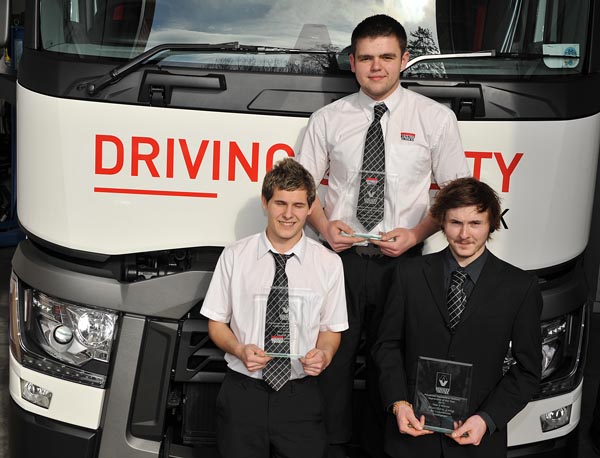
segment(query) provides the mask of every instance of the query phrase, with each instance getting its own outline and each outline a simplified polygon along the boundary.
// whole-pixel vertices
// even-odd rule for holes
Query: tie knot
[[[287,255],[278,253],[271,251],[270,252],[273,257],[275,261],[275,265],[277,269],[285,269],[286,264],[288,259],[292,257],[294,255],[292,254]]]
[[[387,110],[387,106],[383,103],[379,103],[374,106],[374,113],[375,121],[379,121],[383,115]]]
[[[459,286],[463,285],[466,279],[468,274],[466,273],[464,269],[457,269],[452,272],[451,277],[451,285]]]

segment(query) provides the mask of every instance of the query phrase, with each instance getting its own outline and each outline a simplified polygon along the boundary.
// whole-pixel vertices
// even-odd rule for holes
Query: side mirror
[[[10,20],[11,16],[11,0],[6,0],[4,1],[0,1],[0,49],[9,45]]]

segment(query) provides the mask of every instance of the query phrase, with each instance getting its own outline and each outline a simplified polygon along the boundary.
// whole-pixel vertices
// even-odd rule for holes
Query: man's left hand
[[[307,353],[304,357],[298,360],[302,363],[304,372],[308,375],[315,376],[319,375],[329,364],[329,359],[324,351],[316,348],[314,348]]]
[[[458,444],[463,445],[471,444],[476,446],[479,445],[483,437],[487,430],[487,425],[481,416],[477,415],[473,415],[455,429],[449,436],[457,442]]]
[[[382,253],[387,256],[392,257],[398,257],[418,243],[417,238],[413,230],[402,228],[396,228],[391,231],[381,234],[382,240],[373,240],[372,243],[380,247]]]

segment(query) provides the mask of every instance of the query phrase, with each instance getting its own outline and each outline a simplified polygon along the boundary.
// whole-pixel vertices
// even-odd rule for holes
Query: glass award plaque
[[[419,357],[415,390],[415,397],[413,405],[415,416],[420,419],[423,414],[425,418],[424,429],[445,433],[451,433],[455,428],[455,423],[466,420],[468,413],[472,374],[472,364],[424,357]]]
[[[267,352],[266,351],[265,355],[273,358],[279,358],[298,359],[304,357],[304,355],[289,353],[288,353]]]
[[[264,348],[266,355],[275,358],[300,359],[316,344],[316,335],[312,340],[310,334],[310,327],[305,324],[309,318],[308,314],[311,309],[309,299],[310,297],[304,289],[274,286],[254,296],[257,307],[256,319],[261,320],[264,331],[257,335],[257,346]],[[266,314],[268,299],[270,295],[281,296],[286,295],[288,304],[283,305],[274,313]]]
[[[385,201],[384,203],[385,185],[385,173],[381,170],[366,170],[362,169],[360,173],[360,183],[359,192],[357,200],[356,214],[357,218],[365,228],[367,232],[383,220]]]

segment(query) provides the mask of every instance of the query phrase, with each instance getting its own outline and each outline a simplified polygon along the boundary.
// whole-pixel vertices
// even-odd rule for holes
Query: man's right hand
[[[328,221],[325,232],[323,235],[330,246],[334,251],[339,252],[343,251],[351,247],[356,243],[363,242],[364,238],[349,236],[345,236],[340,233],[343,232],[350,234],[354,233],[353,229],[341,220]]]
[[[407,434],[416,437],[433,433],[433,431],[424,429],[425,417],[422,415],[420,420],[417,419],[412,408],[407,405],[403,404],[398,406],[396,413],[396,417],[398,428],[401,434]]]
[[[240,350],[236,352],[239,359],[242,360],[249,372],[254,372],[263,369],[266,365],[272,358],[272,357],[266,355],[263,349],[253,344],[249,344],[245,345],[241,345]]]

